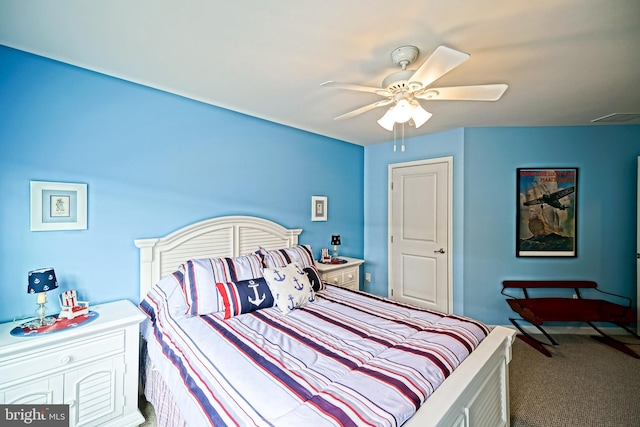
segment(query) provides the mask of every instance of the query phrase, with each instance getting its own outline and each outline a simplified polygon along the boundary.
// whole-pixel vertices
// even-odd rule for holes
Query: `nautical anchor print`
[[[300,291],[300,290],[304,289],[304,284],[299,283],[299,282],[298,278],[294,278],[293,281],[297,284],[294,287],[295,289]]]
[[[286,276],[287,275],[281,275],[279,271],[278,270],[274,270],[274,274],[278,276],[274,277],[275,280],[280,282],[285,280]]]
[[[290,302],[288,306],[289,310],[292,310],[296,308],[296,306],[294,302],[294,298],[293,295],[289,294],[288,297],[288,299]]]
[[[251,299],[251,296],[248,296],[248,301],[256,306],[259,306],[265,300],[266,296],[264,293],[260,296],[259,296],[257,288],[259,287],[259,283],[255,282],[254,280],[250,280],[248,287],[252,288],[254,292],[255,297]]]

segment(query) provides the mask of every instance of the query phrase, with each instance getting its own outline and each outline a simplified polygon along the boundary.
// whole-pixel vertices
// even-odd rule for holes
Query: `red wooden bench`
[[[559,345],[541,326],[546,322],[586,322],[601,335],[593,338],[636,358],[640,356],[624,344],[606,334],[593,324],[603,322],[615,324],[636,337],[640,336],[628,327],[637,319],[636,311],[631,307],[631,299],[626,297],[599,290],[596,282],[577,280],[540,281],[528,280],[505,280],[503,284],[502,294],[507,297],[507,302],[513,311],[520,315],[521,319],[510,318],[511,323],[523,334],[517,336],[545,355],[551,358],[551,353],[542,345]],[[626,301],[626,304],[620,304],[601,299],[584,298],[580,291],[586,289],[596,291],[600,294],[607,295]],[[517,321],[527,321],[535,327],[548,339],[549,343],[538,340],[526,332]],[[559,289],[566,290],[567,296],[555,296],[559,292],[554,290],[554,296],[530,297],[529,290],[536,289],[535,294],[541,294],[540,289]],[[506,289],[520,289],[523,297],[517,297],[507,293]]]

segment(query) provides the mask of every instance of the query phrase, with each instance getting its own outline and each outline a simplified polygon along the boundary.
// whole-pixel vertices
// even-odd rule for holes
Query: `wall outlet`
[[[365,282],[366,282],[370,283],[372,279],[371,278],[371,273],[365,273]]]

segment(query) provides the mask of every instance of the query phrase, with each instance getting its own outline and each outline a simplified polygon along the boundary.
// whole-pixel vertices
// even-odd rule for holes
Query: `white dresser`
[[[364,263],[364,260],[360,259],[339,256],[339,258],[347,261],[346,263],[340,264],[324,264],[316,261],[316,266],[320,273],[321,279],[329,283],[354,290],[359,290],[360,280],[359,269],[360,271],[360,265]]]
[[[136,426],[145,421],[138,408],[139,324],[146,316],[129,301],[124,300],[90,307],[91,311],[97,312],[100,317],[87,324],[39,336],[14,337],[9,332],[17,325],[10,322],[0,325],[0,404],[69,404],[69,427],[92,426],[115,427]]]

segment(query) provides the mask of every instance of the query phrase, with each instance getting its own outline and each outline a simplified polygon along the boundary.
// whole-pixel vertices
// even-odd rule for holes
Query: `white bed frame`
[[[510,426],[508,365],[511,359],[511,346],[516,333],[513,329],[497,326],[434,393],[428,399],[413,417],[405,423],[405,427],[450,426],[463,427]],[[166,275],[176,270],[181,263],[192,258],[239,256],[256,250],[260,247],[270,250],[296,245],[302,229],[287,229],[269,220],[246,216],[229,216],[205,220],[182,228],[164,237],[135,240],[135,244],[140,250],[140,299],[144,298],[153,285]]]

